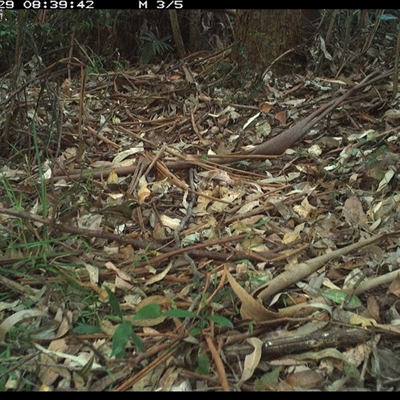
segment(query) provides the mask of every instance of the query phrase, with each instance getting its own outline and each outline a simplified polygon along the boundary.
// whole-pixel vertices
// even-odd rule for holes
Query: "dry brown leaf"
[[[157,222],[154,227],[153,232],[153,237],[156,241],[165,239],[167,236],[164,228],[161,224]]]
[[[65,353],[69,348],[66,339],[59,339],[51,342],[48,349],[49,354],[41,354],[41,362],[45,365],[40,368],[39,373],[39,377],[44,385],[52,385],[60,376],[66,379],[70,380],[71,376],[69,371],[62,367],[57,367],[57,361],[60,359],[55,355],[50,353],[55,352]]]
[[[84,266],[88,273],[90,281],[93,284],[98,284],[99,280],[99,268],[84,262]]]
[[[357,118],[362,119],[360,120],[364,120],[368,122],[373,122],[371,123],[377,122],[377,119],[374,117],[368,114],[362,113],[358,114],[357,113]]]
[[[71,97],[72,95],[71,80],[67,78],[68,79],[65,79],[61,86],[62,91],[67,97]]]
[[[130,276],[123,271],[118,268],[111,262],[107,262],[106,264],[105,262],[105,267],[110,270],[116,272],[116,273],[120,278],[126,280],[124,281],[132,282],[132,280]]]
[[[226,275],[227,273],[227,278],[234,292],[238,296],[242,303],[240,311],[241,315],[243,319],[251,319],[257,322],[267,321],[274,320],[280,317],[278,313],[271,312],[266,309],[262,305],[243,289],[243,287],[239,285],[230,273],[225,269]]]
[[[300,237],[301,232],[304,228],[305,224],[303,223],[296,226],[293,232],[285,232],[282,242],[284,244],[288,244],[296,240]]]
[[[367,299],[367,309],[369,314],[373,319],[379,323],[381,322],[380,315],[380,311],[379,307],[378,302],[375,296],[369,296]]]
[[[264,102],[259,105],[259,110],[264,113],[267,114],[272,108],[273,110],[273,105],[269,103],[265,102]]]
[[[389,184],[392,179],[395,176],[396,172],[392,169],[390,169],[386,171],[384,176],[382,180],[379,183],[377,190],[377,192],[380,192],[384,190],[384,189],[388,190],[388,189],[390,190]]]
[[[204,178],[208,180],[219,180],[225,182],[230,185],[234,185],[234,181],[226,171],[219,169],[208,170],[210,171],[199,172],[197,175]]]
[[[306,371],[302,371],[294,373],[288,376],[284,381],[287,384],[293,387],[296,387],[304,389],[310,389],[322,387],[325,381],[322,375],[312,370],[308,370]]]
[[[198,97],[199,101],[206,102],[210,102],[212,99],[210,97],[203,94],[200,94]]]
[[[131,290],[134,286],[128,282],[117,275],[115,278],[115,288],[123,291],[127,291]]]
[[[394,379],[398,380],[400,367],[400,359],[394,351],[388,348],[378,348],[374,354],[375,361],[371,363],[371,368],[370,370],[372,374],[377,375],[385,379]]]
[[[347,222],[352,226],[360,226],[364,227],[368,224],[368,219],[366,215],[363,210],[362,204],[356,195],[351,195],[344,203],[343,211],[343,215]]]
[[[399,299],[400,295],[400,273],[393,281],[390,285],[387,291],[387,296],[391,298],[396,300]]]
[[[163,280],[170,270],[172,268],[173,264],[171,261],[168,266],[160,273],[151,278],[145,282],[144,286],[148,286],[152,284],[156,283],[162,280]]]
[[[277,113],[276,113],[274,117],[275,119],[279,121],[281,125],[285,125],[287,120],[287,116],[285,111],[281,111]]]
[[[4,341],[7,333],[12,327],[23,320],[35,317],[45,317],[49,315],[47,313],[40,310],[31,309],[29,310],[21,310],[16,312],[7,318],[1,323],[0,328],[0,341]]]
[[[396,109],[390,109],[386,111],[384,115],[384,118],[387,119],[395,120],[400,118],[400,111]]]
[[[252,377],[256,368],[257,368],[261,359],[263,342],[259,339],[254,337],[247,339],[247,342],[254,347],[254,351],[250,354],[245,357],[243,372],[239,385]]]
[[[177,368],[173,366],[168,368],[167,369],[159,381],[158,385],[157,390],[166,391],[171,391],[172,387],[178,378],[180,373],[182,369],[181,368]]]
[[[113,170],[109,173],[109,174],[107,178],[107,187],[112,191],[116,191],[118,190],[119,178],[117,173]]]
[[[144,204],[145,200],[151,195],[151,191],[148,189],[148,185],[145,177],[143,175],[140,179],[139,183],[140,187],[138,191],[138,200],[139,204]]]
[[[67,311],[63,317],[57,332],[55,339],[57,339],[61,338],[67,334],[69,330],[71,325],[71,321],[73,320],[73,314],[71,311]]]
[[[260,236],[255,236],[252,235],[242,240],[240,244],[241,247],[246,251],[264,252],[269,251],[269,249],[264,243],[264,239]]]

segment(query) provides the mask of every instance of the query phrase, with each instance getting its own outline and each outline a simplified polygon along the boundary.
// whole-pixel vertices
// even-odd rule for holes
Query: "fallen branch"
[[[314,312],[315,310],[312,305],[325,304],[326,300],[323,296],[318,296],[305,303],[301,303],[280,309],[279,310],[279,314],[283,317],[289,317],[301,314],[310,314]],[[382,276],[380,276],[366,280],[360,283],[360,285],[356,287],[354,291],[354,295],[358,296],[364,293],[369,290],[375,289],[379,286],[384,284],[389,285],[393,280],[397,278],[400,273],[398,269]]]
[[[318,123],[322,119],[343,103],[350,95],[376,82],[389,76],[393,73],[393,69],[374,78],[372,77],[377,74],[374,72],[366,77],[357,85],[350,89],[340,97],[331,101],[317,110],[309,116],[301,121],[295,124],[288,129],[277,136],[257,146],[249,152],[249,154],[268,155],[278,155],[283,153],[287,149],[300,140],[308,133],[310,129]]]
[[[371,245],[391,236],[398,235],[398,231],[394,232],[383,234],[366,239],[337,250],[328,253],[292,267],[257,289],[257,298],[264,301],[288,287],[297,282],[309,276],[325,265],[330,260],[343,256],[367,246]]]
[[[170,170],[180,170],[189,168],[193,166],[198,166],[202,168],[216,168],[216,166],[237,163],[252,158],[259,159],[265,157],[279,155],[299,141],[322,119],[346,101],[346,99],[356,92],[383,79],[388,77],[393,74],[393,69],[375,77],[376,72],[372,73],[366,77],[357,85],[345,92],[343,95],[319,108],[306,118],[295,124],[280,134],[244,153],[232,153],[215,156],[209,156],[205,158],[193,155],[186,155],[178,154],[168,149],[166,151],[175,157],[175,160],[164,160],[164,166]],[[90,175],[94,178],[107,177],[111,171],[115,171],[119,176],[128,175],[134,172],[135,166],[111,168],[80,170],[64,171],[68,173],[62,176],[62,171],[58,170],[54,170],[54,175],[53,180],[56,181],[63,179],[68,180],[74,180],[87,179]],[[147,144],[154,148],[159,148],[150,141],[146,140]]]
[[[310,129],[318,123],[322,119],[343,103],[347,98],[356,92],[385,78],[393,74],[393,69],[377,76],[375,71],[366,77],[357,85],[347,91],[341,96],[326,104],[301,121],[293,125],[287,130],[265,142],[258,145],[250,151],[245,153],[227,154],[209,158],[212,163],[221,165],[233,163],[245,160],[251,157],[258,156],[266,156],[279,155],[299,141],[308,133]],[[166,161],[165,164],[169,169],[183,169],[193,165],[205,164],[208,162],[199,157],[191,156],[187,156],[184,161]]]
[[[245,233],[221,239],[209,240],[179,249],[163,246],[157,243],[150,243],[147,241],[119,234],[119,235],[107,231],[88,229],[64,224],[57,221],[34,214],[28,212],[18,211],[10,209],[0,208],[0,214],[10,215],[24,219],[41,223],[49,226],[62,232],[89,237],[101,238],[125,244],[129,244],[136,248],[160,252],[163,254],[150,258],[148,263],[154,266],[175,256],[180,255],[186,252],[192,257],[203,257],[223,261],[229,260],[236,261],[243,259],[248,259],[252,261],[261,261],[266,262],[279,256],[274,252],[265,252],[261,255],[254,252],[238,252],[228,255],[226,253],[213,251],[205,251],[200,249],[229,242],[236,242],[245,239],[248,233]],[[129,259],[129,264],[133,261]]]

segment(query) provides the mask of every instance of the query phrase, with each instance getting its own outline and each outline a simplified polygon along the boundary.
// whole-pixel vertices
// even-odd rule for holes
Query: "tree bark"
[[[234,55],[237,62],[243,67],[249,68],[255,72],[261,73],[268,67],[282,54],[291,49],[295,49],[307,38],[313,33],[313,21],[319,14],[319,10],[303,10],[297,9],[293,10],[282,9],[278,10],[237,10],[236,14],[235,29],[235,39],[240,43]],[[273,70],[278,75],[287,73],[291,73],[302,68],[306,58],[298,52],[294,51],[284,57],[274,65]]]

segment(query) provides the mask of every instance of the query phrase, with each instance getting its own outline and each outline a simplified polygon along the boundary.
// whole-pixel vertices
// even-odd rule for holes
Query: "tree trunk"
[[[235,26],[235,38],[240,43],[235,54],[236,61],[243,67],[250,67],[252,71],[261,73],[274,62],[277,58],[290,49],[295,49],[280,59],[273,65],[272,69],[277,75],[299,71],[304,66],[305,56],[300,54],[296,47],[303,43],[304,38],[309,38],[313,31],[311,22],[318,18],[319,13],[318,10],[293,10],[281,9],[279,10],[237,10]]]
[[[187,47],[190,52],[194,52],[199,50],[198,47],[200,44],[201,21],[201,10],[188,10],[188,17],[190,21],[189,34],[189,39]]]

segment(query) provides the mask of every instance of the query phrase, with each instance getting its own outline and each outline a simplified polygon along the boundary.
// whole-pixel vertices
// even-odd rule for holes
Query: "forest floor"
[[[86,81],[78,74],[58,86],[50,79],[43,87],[35,80],[26,88],[26,126],[20,126],[19,148],[29,149],[22,157],[8,160],[0,170],[1,189],[0,228],[0,390],[84,391],[125,390],[177,391],[262,390],[400,390],[399,264],[400,260],[400,138],[398,99],[392,100],[393,86],[390,78],[371,86],[318,123],[300,143],[279,156],[255,156],[225,165],[213,162],[214,157],[248,150],[291,125],[366,77],[362,72],[350,73],[339,79],[324,79],[312,73],[249,82],[235,79],[234,67],[224,52],[193,55],[181,63],[150,65],[114,72],[88,73]]]

